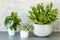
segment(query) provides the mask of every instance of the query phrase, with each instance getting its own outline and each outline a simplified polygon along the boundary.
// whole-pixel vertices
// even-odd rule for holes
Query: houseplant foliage
[[[35,5],[37,6],[32,6],[31,9],[33,9],[29,11],[30,15],[29,17],[30,21],[34,22],[36,24],[50,24],[56,20],[57,18],[57,9],[53,9],[53,4],[52,3],[48,4],[44,7],[43,3],[39,4]]]
[[[11,12],[11,15],[6,17],[4,24],[5,24],[5,27],[10,28],[12,30],[16,30],[17,28],[17,24],[18,26],[20,21],[21,23],[21,18],[19,18],[19,15],[18,17],[17,12]]]
[[[34,28],[33,29],[33,25],[28,23],[23,23],[25,24],[20,24],[18,28],[20,31],[20,37],[23,38],[28,38],[29,36],[29,32],[32,32]]]
[[[38,36],[44,37],[50,35],[52,33],[53,29],[51,24],[55,21],[56,21],[57,17],[57,9],[54,9],[53,7],[53,3],[47,4],[45,7],[43,3],[39,3],[41,4],[37,4],[36,6],[32,6],[30,11],[29,12],[30,16],[29,14],[29,21],[32,21],[34,26],[34,30],[33,33]]]
[[[33,31],[33,25],[28,23],[22,23],[24,24],[20,24],[18,28],[21,32],[22,30],[25,31]]]

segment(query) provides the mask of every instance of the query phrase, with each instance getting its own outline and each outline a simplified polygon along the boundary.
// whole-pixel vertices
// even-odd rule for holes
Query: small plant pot
[[[23,38],[28,38],[29,36],[29,31],[20,31],[20,37]]]
[[[52,33],[53,29],[54,28],[50,25],[42,25],[34,24],[33,23],[34,27],[33,33],[37,36],[44,37],[48,36]]]
[[[15,34],[15,30],[10,30],[12,29],[8,28],[8,32],[9,36],[14,36]]]

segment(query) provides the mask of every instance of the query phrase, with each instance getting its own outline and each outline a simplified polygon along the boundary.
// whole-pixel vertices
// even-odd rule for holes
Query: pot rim
[[[50,24],[37,24],[33,23],[33,25],[52,25]]]
[[[30,32],[27,30],[28,31],[23,30],[20,31]]]

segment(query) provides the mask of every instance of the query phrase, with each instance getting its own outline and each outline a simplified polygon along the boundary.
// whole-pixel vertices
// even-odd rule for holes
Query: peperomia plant
[[[28,23],[24,23],[24,24],[21,23],[18,28],[18,30],[23,31],[21,30],[26,31],[33,31],[34,28],[32,24]]]
[[[7,16],[4,23],[6,27],[11,29],[12,30],[16,30],[17,28],[17,24],[18,26],[20,21],[21,23],[21,18],[19,18],[19,15],[18,17],[17,12],[11,12],[11,16]]]
[[[31,9],[33,9],[29,11],[30,17],[29,15],[29,20],[35,23],[36,24],[50,24],[56,20],[57,18],[57,9],[53,9],[53,4],[52,3],[48,4],[45,6],[44,7],[43,3],[39,4],[35,5],[37,6],[32,6]]]

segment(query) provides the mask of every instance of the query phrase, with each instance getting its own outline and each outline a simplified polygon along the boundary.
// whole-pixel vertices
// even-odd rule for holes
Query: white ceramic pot
[[[33,23],[34,27],[33,33],[37,36],[43,37],[47,36],[51,34],[53,30],[53,27],[50,25],[42,25],[34,24]]]
[[[15,34],[15,30],[10,30],[12,29],[8,28],[8,32],[9,36],[14,36]]]
[[[20,37],[23,38],[28,38],[29,36],[29,31],[22,31],[24,30],[20,31]]]

